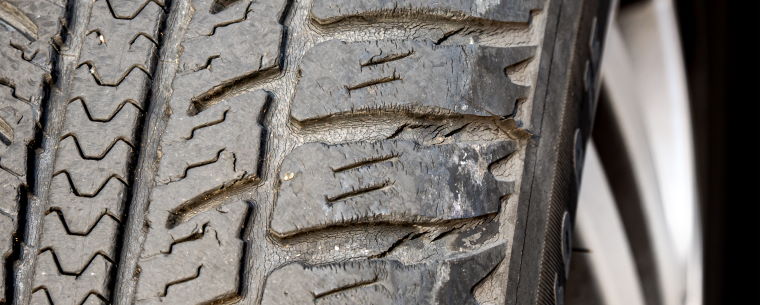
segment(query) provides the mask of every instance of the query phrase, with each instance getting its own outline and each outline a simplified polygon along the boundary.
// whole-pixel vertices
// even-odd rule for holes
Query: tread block
[[[34,285],[36,290],[35,295],[44,289],[52,301],[52,304],[59,305],[79,305],[86,301],[92,295],[98,295],[103,299],[108,299],[108,290],[107,286],[109,274],[108,272],[113,264],[100,255],[94,257],[81,273],[72,274],[62,272],[59,268],[57,262],[57,258],[53,251],[48,250],[39,254],[35,270],[35,278]]]
[[[425,114],[435,113],[486,116],[507,116],[514,113],[516,101],[527,98],[528,87],[515,84],[508,78],[505,69],[533,57],[535,47],[518,47],[506,48],[486,47],[472,44],[463,46],[438,46],[432,41],[405,41],[389,40],[347,43],[333,40],[319,44],[308,51],[300,64],[301,77],[291,107],[291,116],[298,121],[321,119],[336,115],[376,111],[404,111]],[[335,54],[330,57],[323,54]]]
[[[93,258],[93,253],[95,256],[102,255],[107,259],[112,261],[114,256],[114,247],[112,239],[117,233],[119,225],[113,218],[107,217],[102,217],[86,235],[74,235],[69,233],[65,225],[62,221],[63,216],[59,217],[58,213],[54,212],[46,215],[44,218],[45,225],[40,244],[40,249],[50,249],[55,253],[59,253],[63,255],[56,255],[57,261],[61,270],[66,273],[81,274]]]
[[[234,164],[235,155],[230,152],[222,151],[214,162],[189,170],[186,178],[169,184],[156,187],[151,197],[150,205],[147,217],[151,226],[174,227],[189,220],[200,212],[214,208],[206,202],[208,198],[235,184],[245,180],[245,171],[235,171]],[[160,231],[150,231],[147,239],[157,238],[162,239],[169,239],[169,237],[159,234]],[[144,249],[143,252],[152,252]]]
[[[262,305],[317,304],[323,305],[334,304],[400,304],[473,305],[478,304],[472,295],[473,288],[493,270],[503,260],[506,247],[502,244],[469,255],[450,258],[442,261],[433,260],[413,265],[405,265],[398,261],[385,259],[362,261],[355,261],[313,266],[300,263],[290,263],[275,270],[268,276],[264,288]]]
[[[445,144],[433,146],[422,146],[410,141],[388,140],[378,142],[365,142],[335,145],[312,143],[300,146],[285,157],[280,169],[280,185],[270,226],[274,234],[282,237],[332,226],[351,224],[380,222],[387,223],[429,223],[448,220],[471,218],[498,212],[501,202],[501,197],[511,192],[511,183],[496,180],[488,166],[516,150],[513,142],[501,142],[486,144]]]
[[[130,73],[117,87],[98,86],[88,70],[86,66],[81,66],[74,71],[73,91],[78,95],[72,97],[69,103],[82,103],[87,116],[80,118],[82,120],[87,119],[99,121],[108,121],[112,118],[123,108],[128,108],[127,103],[131,104],[138,109],[142,109],[146,93],[145,84],[149,79],[147,75],[143,73]]]
[[[256,91],[239,95],[216,104],[207,111],[192,117],[181,117],[170,121],[160,143],[162,154],[156,179],[158,184],[153,191],[147,217],[152,226],[174,227],[190,219],[201,212],[213,208],[207,201],[211,197],[235,186],[256,181],[259,177],[260,158],[263,150],[262,143],[264,132],[261,122],[269,96],[265,91]],[[155,239],[169,240],[170,236],[151,231],[148,235],[148,240]],[[156,253],[146,245],[143,253]]]
[[[188,168],[206,163],[217,158],[221,150],[235,155],[235,172],[242,172],[245,179],[257,178],[260,160],[261,146],[264,129],[261,125],[262,114],[266,111],[269,95],[261,90],[250,93],[246,93],[226,99],[204,112],[195,116],[170,120],[161,141],[161,149],[163,153],[157,176],[157,183],[164,184],[180,180],[188,175]]]
[[[137,289],[137,304],[211,304],[239,297],[239,290],[244,241],[240,238],[248,213],[249,205],[241,200],[200,214],[189,221],[169,230],[162,225],[150,226],[150,236],[162,235],[168,238],[147,240],[139,265],[141,273]]]
[[[65,116],[65,121],[62,132],[63,138],[70,137],[77,143],[82,155],[89,158],[103,158],[111,148],[116,145],[118,141],[123,141],[132,146],[134,138],[135,126],[138,122],[140,118],[140,111],[134,107],[122,107],[108,122],[100,122],[90,120],[82,102],[74,102],[68,104]],[[104,139],[113,139],[112,142],[104,141]]]
[[[136,73],[143,73],[132,69],[143,69],[146,73],[150,73],[149,69],[155,52],[159,22],[155,22],[164,14],[162,8],[153,2],[145,6],[133,19],[117,19],[113,17],[107,0],[98,0],[93,4],[92,13],[87,27],[88,31],[84,40],[84,44],[79,60],[80,65],[85,64],[89,67],[90,73],[103,84],[118,85],[127,74]],[[120,0],[110,2],[144,3],[144,0]]]
[[[98,222],[101,217],[110,217],[120,221],[123,209],[123,203],[126,196],[126,185],[117,179],[109,179],[100,191],[93,197],[89,197],[77,196],[72,190],[67,178],[63,175],[56,175],[51,182],[50,201],[48,207],[48,211],[60,211],[67,225],[68,231],[74,234],[85,234],[91,231]]]
[[[117,141],[106,153],[102,159],[84,159],[81,155],[73,137],[67,137],[60,142],[57,154],[55,170],[57,176],[65,172],[71,180],[73,189],[79,196],[95,196],[106,184],[111,179],[118,179],[125,183],[128,169],[127,161],[132,152],[132,147],[122,141]]]
[[[190,29],[181,46],[183,50],[180,60],[180,72],[173,85],[175,92],[174,97],[182,104],[216,92],[220,87],[249,78],[256,78],[263,70],[279,70],[280,60],[280,49],[283,37],[283,27],[278,21],[284,12],[286,0],[242,1],[218,16],[212,16],[210,9],[215,0],[195,0],[192,7],[199,8],[191,21]],[[246,37],[246,39],[236,39],[236,37]],[[178,111],[188,111],[189,107]],[[230,18],[222,21],[220,17]]]
[[[353,17],[369,17],[374,16],[381,17],[405,15],[418,18],[422,15],[430,15],[443,18],[449,18],[457,20],[472,18],[500,22],[511,22],[526,23],[530,21],[530,11],[542,8],[542,1],[536,0],[500,0],[490,1],[468,0],[416,0],[412,1],[396,0],[315,0],[311,10],[311,15],[318,22],[324,24],[334,23],[343,19]]]

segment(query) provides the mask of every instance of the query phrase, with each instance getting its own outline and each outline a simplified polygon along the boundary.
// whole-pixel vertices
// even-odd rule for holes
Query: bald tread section
[[[531,58],[534,52],[534,47],[496,48],[473,45],[459,46],[455,45],[439,46],[431,41],[401,41],[387,40],[347,43],[332,40],[318,45],[308,51],[300,65],[302,77],[297,87],[291,110],[292,117],[299,121],[313,120],[330,116],[365,112],[374,110],[393,111],[406,111],[415,113],[456,113],[464,115],[493,116],[506,116],[512,114],[518,101],[526,99],[529,88],[512,83],[505,73],[507,68]],[[325,58],[324,54],[336,54]]]
[[[385,259],[339,263],[312,266],[299,263],[292,263],[281,267],[270,274],[265,287],[262,305],[313,304],[335,305],[344,304],[377,304],[472,305],[478,304],[471,294],[472,289],[500,263],[504,254],[504,245],[498,245],[488,249],[463,256],[447,258],[443,260],[430,260],[424,263],[407,265],[395,260]]]
[[[37,133],[41,114],[41,105],[46,96],[53,61],[56,54],[53,43],[60,39],[61,25],[58,18],[63,17],[65,4],[61,1],[29,0],[10,0],[0,2],[0,80],[0,262],[2,269],[0,269],[0,304],[4,304],[13,289],[13,280],[9,281],[6,272],[11,270],[14,262],[8,261],[13,253],[13,247],[20,237],[17,230],[22,211],[21,202],[26,201],[29,182],[33,173],[27,170],[28,160],[35,156],[29,154]]]
[[[390,141],[354,143],[332,146],[316,143],[306,144],[298,147],[286,157],[281,168],[281,185],[270,228],[279,235],[286,236],[331,226],[373,222],[402,223],[428,223],[482,216],[498,212],[502,197],[508,195],[511,190],[508,182],[497,181],[488,169],[494,162],[507,156],[515,150],[511,142],[487,144],[444,144],[425,147],[410,141]]]

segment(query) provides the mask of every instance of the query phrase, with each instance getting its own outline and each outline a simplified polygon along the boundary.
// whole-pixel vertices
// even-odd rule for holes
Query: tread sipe
[[[92,305],[97,304],[560,304],[571,226],[583,149],[591,122],[598,83],[597,70],[609,4],[599,0],[423,0],[0,0],[0,263],[0,304]]]

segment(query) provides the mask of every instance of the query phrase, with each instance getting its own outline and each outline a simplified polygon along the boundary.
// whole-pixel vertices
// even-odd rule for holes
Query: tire
[[[598,88],[597,72],[609,6],[605,1],[418,1],[322,0],[300,1],[274,0],[0,0],[0,55],[0,233],[0,256],[4,261],[1,303],[16,304],[552,304],[561,303],[581,164]]]

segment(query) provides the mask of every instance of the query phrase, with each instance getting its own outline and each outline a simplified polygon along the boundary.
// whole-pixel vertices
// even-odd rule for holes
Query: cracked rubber
[[[0,304],[122,304],[561,304],[566,260],[566,214],[573,215],[578,173],[596,94],[599,48],[607,13],[604,1],[518,0],[369,1],[338,0],[0,0],[0,263]]]

